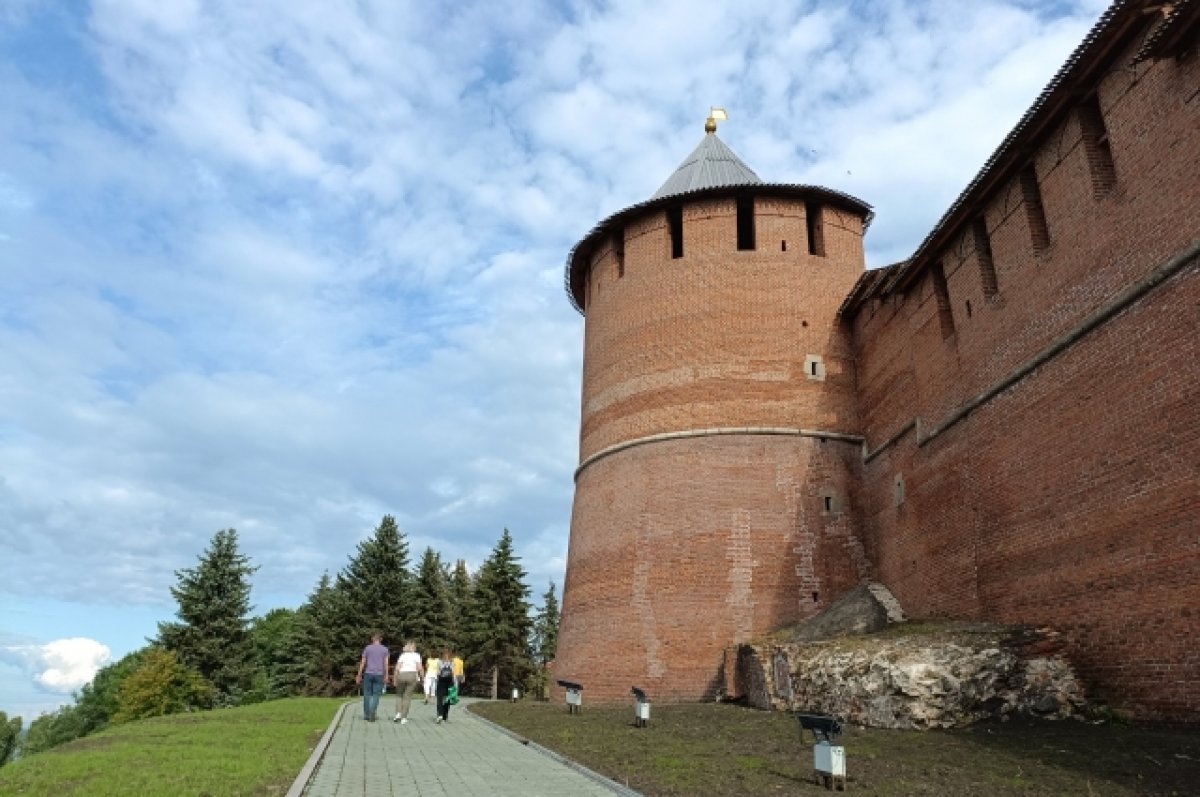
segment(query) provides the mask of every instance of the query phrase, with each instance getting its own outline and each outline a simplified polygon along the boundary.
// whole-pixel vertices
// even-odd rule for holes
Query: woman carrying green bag
[[[450,706],[458,702],[458,689],[464,679],[465,674],[461,658],[457,658],[450,649],[446,647],[443,651],[438,663],[436,690],[437,706],[437,723],[448,722],[448,712]]]

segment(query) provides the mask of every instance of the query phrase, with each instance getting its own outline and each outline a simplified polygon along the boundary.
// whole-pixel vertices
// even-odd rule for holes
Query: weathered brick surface
[[[824,513],[821,493],[831,487],[845,495],[851,493],[859,464],[859,447],[844,442],[773,436],[721,436],[663,442],[631,448],[597,461],[581,474],[576,488],[556,677],[583,682],[587,699],[616,700],[627,698],[631,685],[644,686],[655,700],[696,700],[712,694],[722,684],[717,680],[724,647],[814,614],[866,575],[867,564],[849,513]]]
[[[1085,142],[1078,112],[1065,113],[1026,145],[1049,241],[1034,234],[1030,182],[1017,166],[964,214],[963,232],[910,266],[913,279],[835,313],[862,271],[862,218],[826,207],[824,217],[825,258],[808,254],[804,201],[767,196],[756,198],[756,250],[737,251],[734,199],[696,196],[684,202],[684,257],[672,259],[666,217],[661,208],[631,220],[625,228],[623,268],[612,246],[595,250],[587,279],[581,454],[568,563],[558,675],[583,681],[592,699],[623,700],[634,682],[661,700],[698,699],[720,688],[721,649],[812,613],[868,576],[889,586],[910,615],[1052,625],[1062,631],[1069,655],[1096,694],[1148,718],[1200,719],[1200,437],[1200,266],[1195,261],[935,436],[928,437],[969,401],[1015,375],[1022,365],[1200,239],[1200,61],[1196,54],[1129,65],[1145,29],[1125,35],[1123,50],[1071,97],[1096,92],[1116,177],[1111,186],[1094,178],[1098,146]],[[653,435],[732,427],[788,427],[863,435],[869,457],[851,443],[807,437],[707,436],[637,445],[591,460],[600,451]],[[986,270],[972,219],[983,219],[993,274]],[[804,364],[811,354],[823,358],[825,380],[810,379]],[[825,514],[825,495],[837,495],[843,511]]]
[[[1117,183],[1096,198],[1074,114],[1044,140],[1034,159],[1051,237],[1049,248],[1035,252],[1015,181],[984,206],[1000,295],[984,299],[977,254],[968,235],[942,253],[956,329],[943,340],[928,286],[862,309],[855,320],[856,362],[865,435],[874,446],[917,416],[919,427],[865,465],[862,494],[865,543],[878,573],[911,614],[1050,624],[1064,631],[1078,669],[1099,695],[1152,718],[1195,719],[1200,711],[1200,538],[1200,267],[1194,264],[932,441],[918,446],[919,433],[940,424],[950,410],[1001,379],[1098,308],[1194,242],[1200,233],[1200,100],[1200,69],[1195,58],[1111,70],[1100,85],[1100,102],[1111,140]],[[896,507],[893,485],[897,474],[905,480],[907,501]]]
[[[849,337],[833,323],[836,309],[862,270],[862,219],[827,208],[825,258],[807,254],[804,202],[765,198],[756,206],[758,249],[737,251],[734,199],[696,201],[684,206],[684,257],[672,259],[665,212],[651,213],[626,228],[624,273],[621,277],[612,247],[605,247],[594,256],[587,286],[581,460],[608,446],[648,435],[681,430],[730,426],[776,426],[839,430],[857,426]],[[804,363],[808,354],[823,356],[827,374],[824,383],[805,378]]]

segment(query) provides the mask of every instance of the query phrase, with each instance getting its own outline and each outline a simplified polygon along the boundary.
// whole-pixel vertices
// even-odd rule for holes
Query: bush
[[[192,710],[211,708],[216,696],[214,688],[197,672],[181,663],[175,653],[159,648],[151,648],[146,652],[140,667],[121,684],[118,693],[118,711],[112,719],[116,723]]]

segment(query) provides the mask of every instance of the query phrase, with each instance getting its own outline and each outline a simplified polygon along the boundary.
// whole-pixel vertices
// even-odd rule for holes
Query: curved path
[[[393,795],[424,797],[518,797],[587,796],[610,797],[615,794],[636,797],[636,793],[534,744],[525,742],[503,729],[468,712],[462,704],[451,709],[449,723],[436,724],[433,706],[415,702],[407,725],[390,722],[392,702],[386,698],[380,705],[380,722],[364,722],[361,699],[342,706],[310,760],[290,790],[287,797],[386,797]],[[464,705],[479,701],[466,699]]]

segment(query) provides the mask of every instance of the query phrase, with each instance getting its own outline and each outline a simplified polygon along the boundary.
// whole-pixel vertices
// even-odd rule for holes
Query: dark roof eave
[[[629,218],[685,200],[750,193],[761,195],[814,197],[827,203],[864,215],[864,226],[869,226],[874,214],[870,205],[848,194],[823,187],[797,184],[747,183],[749,184],[716,186],[654,198],[630,206],[610,215],[600,222],[571,249],[567,257],[564,276],[565,289],[573,307],[582,314],[582,284],[585,261],[600,240]]]

